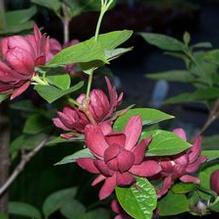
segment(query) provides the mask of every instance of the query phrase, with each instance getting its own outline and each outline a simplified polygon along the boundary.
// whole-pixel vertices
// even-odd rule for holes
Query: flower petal
[[[23,85],[18,88],[15,89],[12,94],[10,98],[11,100],[22,94],[23,92],[27,90],[30,85],[30,82],[29,81],[23,84]]]
[[[84,169],[91,173],[97,174],[101,172],[96,168],[96,166],[94,164],[94,159],[88,158],[79,158],[81,159],[77,159],[77,161],[76,161],[79,166]]]
[[[129,171],[130,172],[135,175],[145,177],[149,177],[153,176],[157,174],[161,171],[161,168],[157,161],[147,160],[149,161],[145,161],[140,164],[141,165],[136,165],[132,167]]]
[[[173,183],[172,177],[170,176],[166,176],[168,177],[164,178],[163,184],[160,190],[159,189],[157,196],[158,194],[158,198],[159,198],[166,194],[172,185]]]
[[[109,135],[105,136],[105,138],[106,142],[110,145],[117,144],[115,145],[119,145],[123,147],[124,147],[126,138],[125,134],[121,133],[116,133]]]
[[[200,183],[200,179],[196,177],[189,175],[182,175],[184,176],[180,177],[180,180],[185,183],[192,183],[199,184]]]
[[[92,183],[92,186],[94,186],[98,184],[102,181],[106,179],[106,177],[102,175],[99,175],[99,177],[98,175]]]
[[[124,173],[116,172],[116,179],[117,185],[122,186],[130,185],[135,182],[135,178],[130,174],[128,172]]]
[[[187,139],[185,131],[181,128],[176,128],[178,129],[174,129],[173,132],[181,138],[186,141]]]
[[[196,160],[197,160],[201,153],[201,144],[202,140],[201,136],[197,136],[195,139],[194,143],[188,154],[190,163],[192,163]]]
[[[128,122],[125,128],[124,133],[126,136],[125,148],[128,150],[132,150],[132,149],[136,144],[137,143],[139,138],[141,134],[142,128],[142,121],[140,117],[141,116],[133,116]]]
[[[104,152],[108,146],[108,145],[106,142],[103,134],[100,127],[98,126],[91,125],[87,125],[85,129],[85,141],[87,146],[91,151],[94,155],[101,159],[103,158],[104,154]]]

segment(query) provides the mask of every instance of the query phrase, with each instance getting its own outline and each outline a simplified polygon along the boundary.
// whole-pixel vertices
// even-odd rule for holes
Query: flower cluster
[[[179,155],[175,156],[172,158],[167,158],[163,160],[160,161],[160,163],[162,170],[160,174],[161,177],[164,178],[163,185],[161,189],[159,190],[158,195],[160,197],[167,193],[167,192],[177,178],[178,179],[185,183],[192,183],[199,184],[200,182],[199,178],[196,177],[191,174],[193,174],[200,168],[201,164],[205,162],[207,158],[201,155],[201,137],[197,136],[195,139],[194,143],[191,148],[187,151]],[[183,129],[175,129],[174,132],[180,137],[185,140],[186,140],[186,135]]]
[[[4,38],[0,41],[0,93],[4,93],[10,95],[12,99],[18,96],[26,90],[29,86],[32,78],[35,74],[35,67],[41,65],[45,64],[47,55],[49,50],[49,43],[48,38],[41,34],[41,33],[36,25],[34,27],[34,34],[30,35],[22,36],[12,36]]]
[[[118,95],[115,87],[112,86],[108,78],[105,78],[107,85],[109,97],[108,98],[103,91],[99,89],[94,89],[91,91],[88,103],[86,101],[86,94],[82,94],[76,99],[77,103],[82,107],[78,108],[69,106],[64,107],[63,111],[58,112],[58,116],[53,119],[55,126],[71,133],[61,135],[65,138],[70,138],[75,135],[75,131],[79,133],[84,133],[85,126],[93,122],[95,124],[99,124],[110,120],[116,108],[122,101],[123,94]],[[86,105],[86,109],[84,109],[84,105]]]

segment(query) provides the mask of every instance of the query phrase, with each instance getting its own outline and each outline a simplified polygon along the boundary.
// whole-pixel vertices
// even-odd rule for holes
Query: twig
[[[0,197],[7,191],[10,186],[15,180],[18,176],[24,169],[29,161],[44,147],[48,139],[47,137],[46,139],[45,139],[31,151],[28,153],[23,155],[21,160],[20,162],[14,170],[13,172],[4,184],[0,189]]]

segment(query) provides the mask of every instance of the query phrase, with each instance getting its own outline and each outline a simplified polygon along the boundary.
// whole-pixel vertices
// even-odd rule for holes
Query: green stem
[[[80,107],[80,104],[75,100],[71,98],[69,98],[68,101],[70,104],[70,105],[74,106],[77,105],[75,106]]]
[[[36,75],[32,77],[31,81],[34,82],[35,82],[39,85],[48,85],[48,83],[45,79],[43,80],[37,75]]]
[[[90,95],[91,87],[93,79],[93,76],[94,70],[92,70],[89,76],[88,81],[87,90],[86,94],[86,98],[88,99]]]
[[[99,17],[96,28],[95,35],[95,41],[97,42],[100,30],[100,28],[104,15],[106,11],[105,5],[104,4],[101,8],[100,16]]]

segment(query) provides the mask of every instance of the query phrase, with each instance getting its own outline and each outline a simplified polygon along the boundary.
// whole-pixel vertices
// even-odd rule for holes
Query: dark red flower
[[[45,64],[46,60],[46,55],[49,49],[48,40],[45,36],[41,34],[37,26],[35,24],[34,29],[34,34],[32,35],[21,36],[17,35],[4,38],[0,42],[0,58],[1,56],[0,65],[0,93],[5,93],[11,95],[11,99],[15,98],[25,91],[29,86],[31,82],[31,78],[35,75],[34,68],[37,66]]]
[[[88,108],[89,112],[97,124],[101,123],[105,121],[109,120],[118,105],[121,103],[123,94],[118,95],[116,91],[116,88],[112,86],[108,78],[106,78],[106,79],[108,90],[109,97],[106,96],[106,95],[102,90],[98,89],[93,89],[90,94],[90,98]],[[66,131],[71,131],[75,132],[76,131],[80,133],[83,133],[86,125],[90,124],[90,122],[85,113],[78,109],[68,106],[64,108],[62,112],[58,112],[58,117],[54,118],[53,121],[56,127],[60,128]],[[84,100],[85,100],[85,94],[81,94],[77,99],[77,102],[82,105]]]
[[[199,184],[200,182],[199,178],[198,178],[194,176],[193,175],[207,159],[207,158],[201,155],[201,137],[197,136],[195,139],[193,146],[187,151],[176,156],[172,158],[167,158],[163,160],[159,161],[162,168],[162,170],[160,174],[164,179],[164,181],[162,187],[159,191],[158,193],[158,197],[160,197],[167,193],[170,188],[176,179],[178,179],[183,182],[186,183],[192,183]],[[177,135],[185,140],[186,140],[186,135],[183,129],[175,129],[174,131]]]
[[[126,126],[122,133],[113,132],[111,127],[107,124],[104,126],[87,125],[85,129],[85,141],[87,146],[95,158],[83,158],[77,160],[78,165],[90,172],[95,174],[99,174],[92,184],[93,186],[104,180],[104,184],[101,189],[99,194],[99,198],[103,199],[109,196],[114,190],[116,186],[123,186],[130,185],[135,182],[135,176],[150,177],[157,174],[161,171],[161,167],[159,166],[158,162],[151,160],[145,160],[145,152],[152,138],[143,139],[139,144],[138,142],[142,129],[142,122],[140,116],[133,116],[129,121]]]
[[[211,180],[210,181],[212,190],[215,191],[219,196],[219,170],[217,170],[213,172],[211,176]]]

